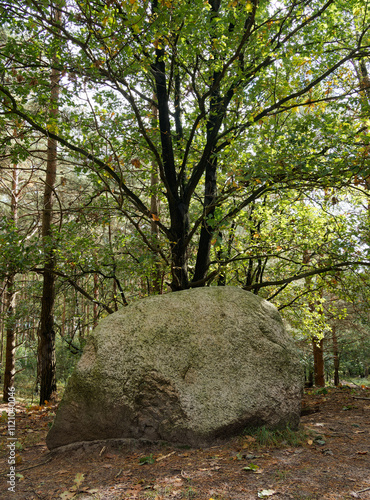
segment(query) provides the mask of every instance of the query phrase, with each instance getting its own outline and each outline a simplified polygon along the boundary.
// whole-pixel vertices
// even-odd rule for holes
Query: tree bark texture
[[[315,386],[320,387],[324,387],[325,385],[324,360],[324,351],[323,347],[324,343],[324,339],[318,339],[317,337],[313,337],[312,342],[313,347],[314,367],[314,380]]]

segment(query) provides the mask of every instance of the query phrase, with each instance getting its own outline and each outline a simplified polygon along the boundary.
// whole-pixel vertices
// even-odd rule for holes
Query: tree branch
[[[346,262],[340,263],[306,272],[295,275],[291,277],[273,281],[268,281],[261,283],[255,283],[255,284],[243,287],[243,289],[249,291],[254,290],[258,290],[265,287],[272,286],[287,284],[302,279],[312,276],[336,270],[341,270],[341,268],[347,268],[355,265],[359,265],[370,266],[370,262],[359,261],[353,262],[348,261]]]

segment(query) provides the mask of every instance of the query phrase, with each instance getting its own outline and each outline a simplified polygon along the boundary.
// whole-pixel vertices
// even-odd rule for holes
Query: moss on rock
[[[105,318],[92,334],[76,369],[69,382],[54,424],[47,437],[47,444],[50,449],[77,441],[113,438],[139,438],[170,441],[193,445],[205,445],[239,432],[248,426],[263,425],[271,427],[297,427],[299,420],[302,379],[298,357],[291,340],[285,331],[280,315],[274,306],[253,294],[234,287],[208,287],[145,298]]]

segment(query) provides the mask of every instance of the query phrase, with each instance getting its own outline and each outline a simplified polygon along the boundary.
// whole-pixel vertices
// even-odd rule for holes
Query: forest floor
[[[50,453],[46,448],[45,437],[56,410],[56,403],[45,407],[17,405],[15,464],[16,479],[14,492],[8,490],[9,484],[11,449],[6,446],[9,442],[5,403],[0,406],[2,444],[0,450],[1,470],[0,498],[19,500],[59,499],[100,500],[124,499],[143,500],[181,499],[196,500],[245,500],[262,498],[303,500],[370,499],[370,391],[367,387],[346,387],[306,391],[303,402],[303,415],[301,421],[301,431],[290,438],[288,443],[276,434],[247,435],[235,438],[222,445],[204,449],[186,449],[164,444],[114,444],[96,443]],[[264,444],[263,439],[271,441]]]

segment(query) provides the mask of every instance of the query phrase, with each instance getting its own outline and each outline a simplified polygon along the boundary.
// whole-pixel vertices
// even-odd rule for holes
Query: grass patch
[[[189,500],[194,499],[197,494],[196,490],[194,489],[190,486],[187,490],[181,492],[182,494],[182,498]]]
[[[358,387],[364,386],[366,387],[370,387],[370,378],[366,378],[354,377],[353,378],[349,378],[343,379],[343,384],[349,383],[354,385]]]
[[[298,447],[302,446],[307,441],[307,435],[305,429],[299,429],[295,432],[288,427],[278,430],[270,429],[264,426],[256,428],[247,428],[242,435],[253,437],[251,444],[257,447],[283,447],[287,446]]]

